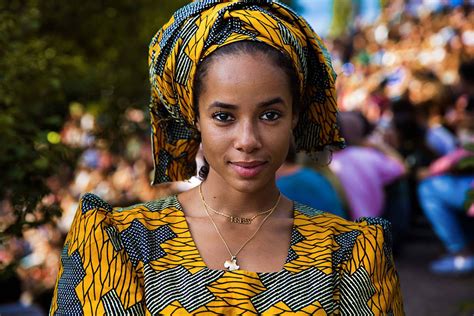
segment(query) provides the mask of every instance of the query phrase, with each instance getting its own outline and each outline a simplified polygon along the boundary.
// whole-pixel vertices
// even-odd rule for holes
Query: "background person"
[[[403,160],[397,152],[381,142],[377,143],[368,139],[372,129],[371,125],[361,112],[344,112],[340,114],[340,122],[342,134],[346,141],[348,147],[334,153],[330,167],[338,177],[345,190],[348,201],[350,218],[355,219],[366,216],[381,216],[384,214],[385,202],[385,195],[384,190],[385,186],[391,183],[405,174],[406,170]]]
[[[438,259],[431,262],[429,266],[430,271],[437,274],[451,275],[466,274],[474,272],[474,226],[472,200],[468,201],[468,194],[474,190],[474,112],[472,107],[466,107],[462,120],[458,122],[457,131],[461,147],[454,151],[445,155],[432,163],[427,172],[423,174],[425,178],[420,181],[418,189],[418,197],[423,211],[432,226],[434,231],[445,247],[447,254]]]
[[[296,150],[291,145],[286,159],[282,166],[278,169],[276,183],[279,189],[284,195],[290,199],[312,207],[316,209],[323,210],[347,219],[347,215],[343,208],[343,204],[342,199],[331,183],[324,174],[310,168],[302,166],[296,162]]]

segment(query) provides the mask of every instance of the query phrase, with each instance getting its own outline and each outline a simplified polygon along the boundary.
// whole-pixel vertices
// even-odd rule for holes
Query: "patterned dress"
[[[333,215],[296,203],[294,207],[294,223],[286,263],[281,271],[260,273],[241,270],[232,271],[214,270],[207,268],[197,249],[192,237],[181,206],[175,196],[126,208],[113,208],[93,194],[85,194],[82,199],[71,229],[67,237],[61,257],[61,266],[50,312],[51,315],[234,315],[265,315],[286,314],[309,315],[404,315],[398,277],[393,262],[390,244],[391,236],[388,222],[380,219],[363,219],[357,223],[347,221]]]

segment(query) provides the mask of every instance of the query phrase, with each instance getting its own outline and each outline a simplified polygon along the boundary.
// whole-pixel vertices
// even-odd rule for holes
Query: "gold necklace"
[[[221,233],[215,222],[211,216],[209,212],[208,207],[204,200],[202,194],[201,187],[199,188],[200,192],[201,200],[203,204],[206,213],[227,250],[230,256],[230,260],[226,260],[224,263],[224,267],[230,271],[238,270],[240,268],[237,262],[237,256],[241,251],[256,235],[268,218],[269,218],[276,208],[280,200],[281,194],[279,196],[277,203],[270,209],[268,213],[264,218],[255,231],[247,240],[238,250],[235,254],[232,253],[227,243]]]
[[[281,197],[281,194],[279,194],[278,198],[275,204],[269,209],[265,211],[261,212],[258,213],[249,218],[245,217],[235,216],[224,213],[214,209],[209,205],[208,205],[203,196],[202,191],[202,182],[199,186],[199,192],[202,202],[206,208],[206,209],[211,211],[216,214],[229,218],[229,219],[231,223],[244,224],[251,224],[256,217],[267,214],[271,212],[275,209],[279,202]]]

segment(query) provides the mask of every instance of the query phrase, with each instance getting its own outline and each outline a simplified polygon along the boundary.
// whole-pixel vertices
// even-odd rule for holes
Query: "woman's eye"
[[[279,112],[273,111],[270,111],[263,113],[261,116],[262,119],[269,121],[274,121],[281,117],[281,114]]]
[[[217,112],[213,114],[212,117],[214,119],[221,122],[228,122],[233,120],[232,116],[230,114],[223,112]]]

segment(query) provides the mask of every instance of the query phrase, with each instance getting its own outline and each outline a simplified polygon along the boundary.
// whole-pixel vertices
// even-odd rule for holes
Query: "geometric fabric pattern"
[[[207,287],[211,283],[220,277],[225,271],[211,270],[207,270],[203,269],[198,272],[193,274],[188,270],[182,266],[177,266],[174,268],[159,272],[154,271],[149,265],[145,265],[144,269],[145,281],[145,296],[147,308],[154,315],[159,313],[167,306],[175,301],[179,301],[181,305],[185,308],[187,312],[191,313],[203,305],[211,302],[215,297]]]
[[[290,262],[298,258],[298,256],[296,252],[292,249],[292,246],[304,240],[304,237],[297,229],[293,228],[292,230],[290,242],[290,246],[286,262]]]
[[[124,308],[115,290],[111,290],[106,294],[101,299],[104,305],[105,310],[107,315],[128,315],[145,316],[145,313],[141,304],[137,304],[127,309]]]
[[[393,243],[391,231],[391,223],[388,221],[384,220],[380,218],[370,218],[362,217],[357,220],[357,222],[366,221],[368,224],[373,225],[379,225],[383,227],[383,235],[384,241],[383,248],[386,258],[391,258],[393,254],[392,253],[392,245]]]
[[[115,251],[119,251],[123,248],[123,244],[121,240],[120,235],[116,227],[112,226],[108,226],[110,227],[105,227],[105,230],[109,238],[109,239],[113,245]]]
[[[56,312],[57,315],[80,314],[82,310],[81,303],[75,291],[75,289],[85,276],[85,273],[79,253],[76,251],[69,255],[68,254],[68,245],[65,245],[61,257],[61,261],[63,268],[63,272],[58,281],[57,288],[57,294],[59,299],[65,302],[65,304],[61,305]]]
[[[175,195],[160,200],[123,208],[104,209],[105,202],[98,201],[85,213],[82,208],[86,204],[82,201],[66,240],[62,255],[60,271],[50,311],[51,315],[223,315],[231,314],[262,315],[288,314],[309,315],[404,315],[398,277],[384,239],[389,237],[388,224],[384,220],[364,219],[357,223],[295,203],[293,213],[293,228],[286,261],[279,272],[256,272],[241,270],[230,271],[209,269],[201,257],[191,235],[184,211]]]
[[[312,267],[298,274],[294,274],[287,271],[275,274],[267,274],[261,276],[261,283],[265,286],[266,290],[257,295],[251,300],[258,313],[262,313],[268,310],[272,306],[280,302],[284,302],[292,311],[297,311],[311,304],[316,301],[321,305],[323,309],[329,313],[333,312],[334,305],[333,296],[333,275],[324,273],[316,268]]]
[[[156,229],[150,230],[138,220],[133,220],[131,225],[120,234],[123,244],[133,266],[137,266],[138,262],[148,263],[158,259],[166,255],[165,251],[159,246],[163,243],[168,240],[175,238],[176,234],[167,226],[162,226]]]
[[[354,246],[356,242],[357,238],[361,232],[356,230],[351,232],[343,233],[334,237],[335,241],[340,245],[339,249],[333,253],[333,266],[337,266],[342,262],[350,260]]]
[[[363,267],[361,267],[356,272],[351,275],[345,274],[340,286],[341,296],[341,315],[362,316],[368,315],[366,316],[374,315],[373,311],[369,307],[368,302],[375,292],[376,290],[372,284],[370,277]]]
[[[98,207],[108,211],[112,210],[112,206],[101,199],[97,196],[91,193],[87,193],[85,194],[84,194],[81,200],[82,206],[82,212],[85,213],[89,211]]]
[[[151,115],[153,152],[155,170],[154,183],[183,180],[194,176],[196,170],[195,157],[199,147],[200,136],[195,124],[197,115],[194,92],[194,79],[200,62],[221,47],[240,41],[260,42],[275,48],[290,60],[298,77],[299,99],[294,101],[301,104],[298,121],[293,131],[297,151],[305,151],[309,153],[322,150],[329,146],[344,147],[344,142],[337,127],[337,108],[335,88],[336,75],[331,64],[330,55],[322,41],[305,20],[284,4],[271,0],[201,0],[192,2],[178,10],[169,21],[154,36],[149,46],[149,72],[151,88],[150,111]]]

